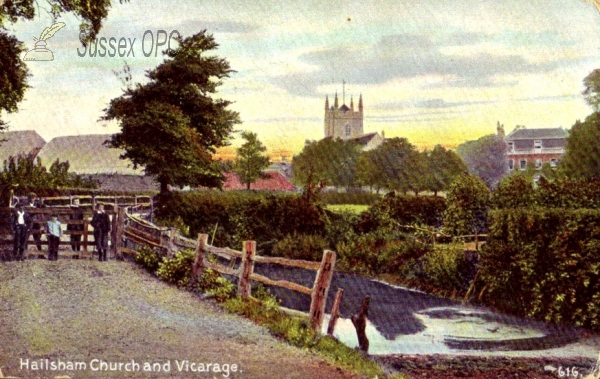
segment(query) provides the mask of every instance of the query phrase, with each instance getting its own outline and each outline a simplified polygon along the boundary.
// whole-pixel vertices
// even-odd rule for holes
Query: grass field
[[[327,205],[327,209],[334,212],[351,212],[357,214],[358,214],[369,209],[369,205],[367,205],[345,204],[329,204],[331,205]]]

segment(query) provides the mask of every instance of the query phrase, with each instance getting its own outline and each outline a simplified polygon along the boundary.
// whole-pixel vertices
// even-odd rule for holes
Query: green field
[[[344,204],[331,204],[326,206],[327,209],[334,212],[351,212],[357,214],[358,214],[369,209],[369,205]]]

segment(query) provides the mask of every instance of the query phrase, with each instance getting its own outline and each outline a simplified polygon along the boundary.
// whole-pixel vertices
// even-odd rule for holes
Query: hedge
[[[482,281],[478,286],[485,286],[483,302],[514,314],[552,322],[562,322],[600,331],[600,210],[592,209],[537,208],[495,210],[490,213],[490,228],[487,243],[481,255],[480,277]]]

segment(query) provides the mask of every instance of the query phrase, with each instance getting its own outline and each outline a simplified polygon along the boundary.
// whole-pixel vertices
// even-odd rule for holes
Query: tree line
[[[306,186],[310,181],[319,183],[323,186],[343,187],[349,192],[365,185],[377,193],[381,190],[418,193],[422,191],[430,191],[437,195],[437,192],[446,190],[455,178],[462,173],[467,172],[467,167],[456,153],[437,144],[432,150],[420,151],[405,138],[388,138],[374,150],[362,151],[361,145],[352,140],[326,138],[318,141],[306,141],[304,149],[293,158],[292,179],[296,185]]]

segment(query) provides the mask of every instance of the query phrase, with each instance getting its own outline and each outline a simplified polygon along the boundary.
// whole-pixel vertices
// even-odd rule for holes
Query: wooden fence
[[[134,254],[140,246],[146,246],[159,251],[168,256],[174,255],[176,251],[183,248],[194,249],[196,253],[192,269],[192,274],[196,280],[202,272],[202,268],[210,268],[222,274],[238,277],[238,294],[243,298],[249,298],[252,281],[293,290],[311,296],[311,302],[308,318],[312,329],[317,331],[321,329],[325,312],[326,301],[335,265],[336,256],[334,252],[326,250],[323,255],[321,262],[288,259],[276,257],[267,257],[256,255],[256,241],[244,241],[241,251],[208,245],[208,234],[199,234],[196,241],[183,237],[177,229],[160,227],[142,219],[125,213],[125,209],[119,208],[117,219],[122,221],[116,229],[117,253]],[[316,271],[316,277],[311,288],[285,280],[274,280],[254,272],[254,263],[276,264]],[[209,253],[229,262],[228,264],[215,263],[208,260]],[[236,267],[238,259],[242,262]]]

